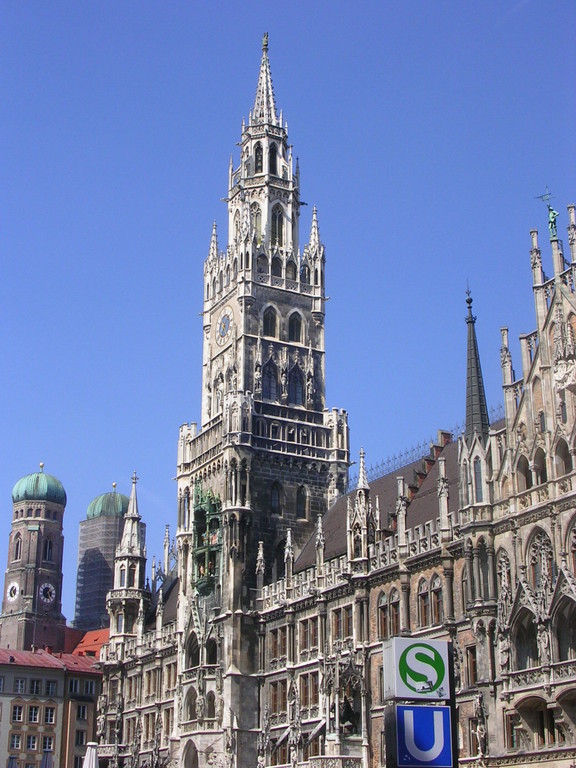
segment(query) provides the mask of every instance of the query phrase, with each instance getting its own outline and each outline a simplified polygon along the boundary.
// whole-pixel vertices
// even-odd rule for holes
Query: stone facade
[[[204,274],[202,422],[180,428],[177,470],[178,504],[175,540],[166,534],[163,562],[153,568],[150,589],[142,579],[145,555],[134,488],[108,604],[111,615],[110,641],[102,653],[104,685],[99,718],[100,757],[110,765],[260,768],[277,765],[354,768],[386,765],[383,731],[382,641],[397,634],[453,641],[461,765],[524,765],[541,763],[568,768],[576,757],[576,560],[574,464],[576,369],[574,275],[576,268],[576,218],[569,206],[569,254],[564,255],[554,212],[549,209],[553,278],[545,277],[537,234],[533,232],[531,257],[536,307],[536,332],[522,337],[522,377],[515,377],[505,329],[501,349],[505,410],[502,420],[489,424],[470,296],[468,300],[467,428],[461,437],[442,432],[428,454],[369,482],[361,454],[356,489],[345,495],[349,462],[346,412],[324,406],[324,252],[314,211],[309,245],[298,251],[299,182],[282,118],[277,116],[265,38],[255,105],[242,129],[240,165],[230,170],[228,246],[220,253],[214,227]]]

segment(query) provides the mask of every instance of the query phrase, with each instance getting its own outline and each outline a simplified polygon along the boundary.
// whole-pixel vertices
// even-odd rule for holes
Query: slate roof
[[[397,496],[397,477],[403,477],[408,485],[416,484],[417,473],[423,471],[425,459],[419,459],[379,478],[369,483],[372,508],[376,512],[376,498],[379,498],[380,523],[383,528],[387,528],[391,513],[395,511]],[[347,494],[340,497],[324,516],[323,521],[325,541],[324,559],[329,560],[346,553],[347,498],[354,500],[356,488]],[[406,524],[408,528],[436,519],[439,513],[437,493],[438,461],[436,460],[421,484],[408,507]],[[458,506],[458,466],[457,461],[458,449],[457,442],[451,442],[443,448],[439,455],[446,458],[446,475],[449,481],[449,511],[455,510]],[[316,563],[315,533],[307,542],[295,562],[294,571],[302,571]]]

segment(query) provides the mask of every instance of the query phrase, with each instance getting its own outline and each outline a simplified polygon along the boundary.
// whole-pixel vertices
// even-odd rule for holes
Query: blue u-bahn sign
[[[398,768],[421,768],[425,766],[431,768],[453,768],[453,757],[451,723],[450,706],[417,705],[396,705],[397,763]]]

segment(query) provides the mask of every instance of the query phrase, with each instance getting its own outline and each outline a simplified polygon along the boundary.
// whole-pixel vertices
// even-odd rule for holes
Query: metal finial
[[[263,52],[267,52],[268,48],[268,32],[265,32],[263,36],[262,43],[262,50]]]
[[[116,492],[117,483],[115,482],[112,483],[113,491],[114,492]]]
[[[139,479],[137,476],[136,470],[135,469],[132,476],[132,480],[133,484],[137,484],[136,483]]]
[[[41,472],[43,472],[44,468],[44,462],[40,462],[39,465]]]

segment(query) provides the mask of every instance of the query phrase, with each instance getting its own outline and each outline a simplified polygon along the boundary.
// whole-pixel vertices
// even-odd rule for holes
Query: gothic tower
[[[17,482],[12,491],[13,515],[0,623],[0,646],[20,650],[30,650],[32,646],[50,646],[56,651],[64,650],[65,619],[61,611],[62,590],[63,526],[63,517],[66,504],[66,493],[59,479],[44,473],[42,464],[41,471],[24,477]]]
[[[349,463],[347,412],[325,407],[325,250],[320,238],[317,210],[312,211],[310,241],[299,249],[300,181],[298,164],[294,164],[285,121],[277,111],[265,36],[254,105],[242,127],[239,165],[230,164],[228,197],[228,243],[221,252],[215,223],[204,268],[202,413],[200,426],[186,424],[180,428],[177,474],[179,501],[177,536],[180,587],[179,620],[183,655],[203,663],[209,654],[204,647],[217,638],[219,661],[224,670],[224,698],[230,706],[222,724],[241,734],[256,726],[254,711],[242,705],[247,696],[256,699],[256,641],[257,627],[251,626],[258,567],[259,581],[282,577],[286,566],[285,551],[287,541],[298,552],[331,502],[346,488]]]
[[[146,551],[145,544],[145,525],[142,521],[138,509],[136,486],[137,479],[135,471],[132,478],[132,488],[128,508],[125,514],[121,541],[116,550],[114,565],[114,585],[107,598],[107,607],[110,618],[110,647],[115,652],[118,659],[123,658],[126,640],[132,638],[142,638],[146,613],[150,605],[150,591],[145,586]]]

